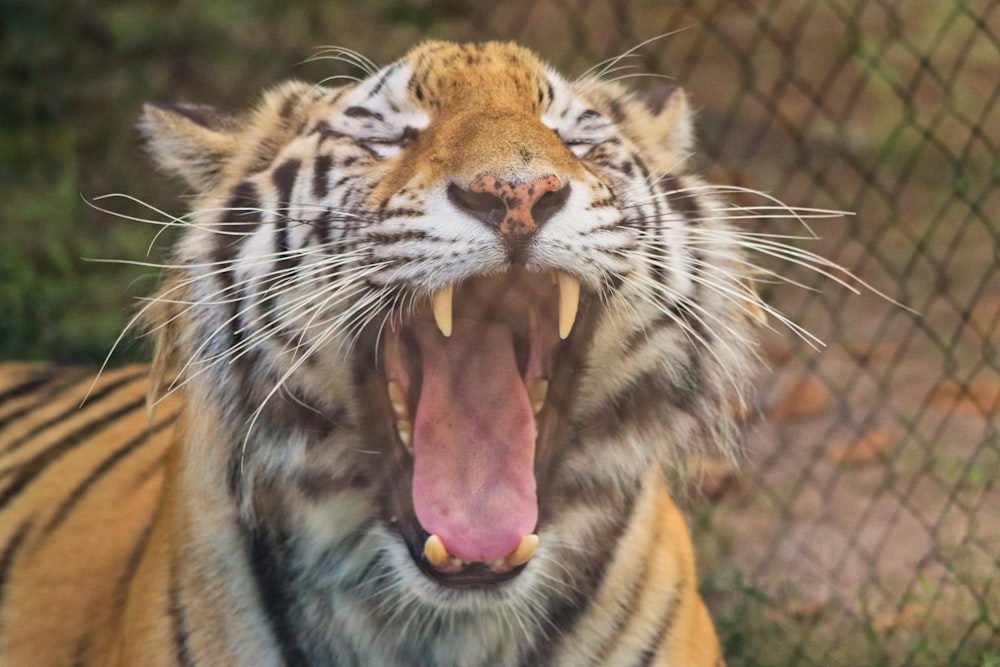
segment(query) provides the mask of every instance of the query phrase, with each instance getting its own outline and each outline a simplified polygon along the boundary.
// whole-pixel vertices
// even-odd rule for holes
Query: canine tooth
[[[388,392],[394,414],[398,419],[409,420],[409,411],[406,400],[401,387],[395,380],[388,383]]]
[[[447,551],[440,537],[436,535],[430,535],[427,539],[424,546],[424,555],[431,564],[440,569],[447,564],[450,556]]]
[[[398,435],[400,439],[407,448],[412,448],[412,425],[410,421],[405,419],[399,419],[396,423]]]
[[[567,339],[575,321],[579,305],[580,283],[576,278],[562,272],[558,272],[559,292],[559,334],[561,339]]]
[[[504,564],[510,568],[516,567],[525,563],[533,557],[539,543],[539,537],[535,534],[523,535],[518,545],[509,555],[504,558]]]
[[[453,290],[454,284],[445,287],[437,291],[432,297],[434,317],[437,325],[442,334],[446,337],[450,337],[453,323],[452,314]]]
[[[529,389],[529,398],[531,402],[532,408],[535,415],[539,414],[543,407],[546,397],[549,384],[547,380],[536,380]]]
[[[434,567],[440,571],[447,573],[458,571],[464,565],[464,561],[455,557],[448,553],[444,544],[440,537],[436,535],[430,535],[425,543],[424,550],[424,556]]]

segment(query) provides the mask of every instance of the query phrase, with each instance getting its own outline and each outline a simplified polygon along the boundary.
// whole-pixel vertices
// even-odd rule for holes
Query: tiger
[[[637,92],[606,76],[618,60],[571,80],[516,43],[426,41],[382,69],[354,56],[364,75],[336,85],[290,81],[266,93],[251,111],[188,103],[146,103],[139,125],[158,166],[193,190],[189,212],[163,222],[180,229],[157,292],[135,319],[153,341],[153,362],[105,370],[95,381],[92,370],[35,363],[0,365],[0,665],[136,666],[719,666],[723,651],[700,590],[690,532],[667,484],[669,472],[695,453],[738,456],[744,428],[733,405],[747,405],[759,362],[757,331],[768,309],[751,284],[759,268],[723,190],[689,172],[695,134],[687,94],[675,85]]]

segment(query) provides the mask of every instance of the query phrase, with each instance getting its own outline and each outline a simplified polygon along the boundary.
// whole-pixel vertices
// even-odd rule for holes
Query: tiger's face
[[[179,266],[158,301],[162,356],[172,358],[197,410],[216,415],[218,424],[188,454],[214,463],[242,521],[282,545],[280,552],[303,567],[328,567],[329,580],[308,595],[352,597],[387,591],[405,605],[433,605],[434,612],[479,603],[501,604],[496,623],[509,624],[511,608],[528,627],[538,614],[525,602],[538,587],[563,587],[569,605],[595,563],[607,558],[639,480],[650,470],[699,446],[734,447],[730,403],[744,389],[751,347],[747,314],[756,297],[746,286],[743,255],[710,188],[681,172],[692,141],[686,101],[678,89],[643,96],[591,77],[569,82],[521,47],[508,44],[461,45],[430,42],[364,79],[335,89],[292,83],[271,94],[252,115],[228,114],[197,106],[149,106],[143,125],[162,164],[182,174],[200,193],[177,252]]]

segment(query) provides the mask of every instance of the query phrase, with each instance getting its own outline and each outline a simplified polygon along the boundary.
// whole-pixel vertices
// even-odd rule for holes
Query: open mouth
[[[544,444],[539,436],[542,420],[558,411],[558,398],[550,388],[578,313],[580,281],[562,272],[541,273],[516,268],[502,275],[475,278],[439,290],[429,302],[415,308],[410,318],[387,327],[382,349],[386,387],[398,442],[412,466],[412,524],[401,529],[419,567],[440,581],[457,585],[487,585],[513,577],[536,552],[539,509],[536,481],[536,449]]]

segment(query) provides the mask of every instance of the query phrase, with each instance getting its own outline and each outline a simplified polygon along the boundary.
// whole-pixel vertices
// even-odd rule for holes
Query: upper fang
[[[454,285],[450,284],[436,292],[432,298],[433,311],[436,324],[441,332],[446,337],[451,337],[453,322],[452,313],[453,291]]]
[[[559,334],[561,339],[566,339],[571,331],[575,321],[579,304],[580,282],[574,277],[562,272],[558,272],[559,302]]]

